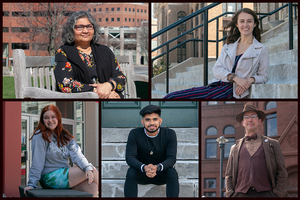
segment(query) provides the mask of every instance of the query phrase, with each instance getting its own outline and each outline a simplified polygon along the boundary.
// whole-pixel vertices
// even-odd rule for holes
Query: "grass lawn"
[[[3,76],[3,99],[15,99],[15,94],[14,77],[12,76]]]

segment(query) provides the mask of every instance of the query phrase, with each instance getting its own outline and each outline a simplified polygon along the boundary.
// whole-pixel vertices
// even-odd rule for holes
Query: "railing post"
[[[293,3],[288,3],[289,15],[289,50],[292,50],[293,48],[293,8],[292,10],[293,6]]]
[[[151,78],[153,78],[153,69],[154,71],[153,62],[155,61],[152,61],[151,64],[151,73],[150,71],[151,75]]]
[[[293,6],[294,8],[294,14],[295,16],[294,15],[295,18],[293,19],[297,20],[297,6]]]
[[[262,19],[260,19],[260,27],[262,33],[263,31],[263,26]]]
[[[166,53],[167,57],[166,55],[167,62],[166,65],[167,63],[166,70],[166,92],[168,95],[169,91],[169,44],[168,42],[166,51],[167,55]]]
[[[217,18],[216,21],[216,59],[218,59],[218,46],[219,40],[218,42],[219,38],[218,34],[219,24],[219,18]]]
[[[204,32],[203,37],[203,56],[204,60],[203,71],[203,82],[204,86],[208,85],[208,10],[205,10],[203,14],[204,22],[204,27],[203,25]]]
[[[193,48],[194,53],[194,57],[196,57],[196,39],[194,37],[193,41],[193,45],[194,49]]]

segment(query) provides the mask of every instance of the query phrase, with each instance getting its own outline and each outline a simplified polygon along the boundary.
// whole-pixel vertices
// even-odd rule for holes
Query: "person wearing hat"
[[[173,167],[176,161],[177,147],[177,140],[175,130],[160,127],[162,121],[161,114],[161,110],[159,106],[149,105],[140,110],[140,114],[142,117],[141,122],[144,127],[142,128],[137,128],[130,131],[126,147],[126,162],[130,167],[127,172],[124,188],[124,193],[125,197],[137,197],[138,189],[137,184],[150,184],[161,185],[166,184],[166,193],[167,197],[179,197],[179,189],[178,174],[174,167]]]
[[[245,136],[242,138],[236,141],[236,144],[232,146],[228,160],[225,176],[225,182],[226,188],[225,197],[282,197],[286,196],[285,185],[287,177],[287,172],[285,166],[284,158],[279,144],[276,140],[262,135],[259,131],[260,126],[267,116],[263,111],[259,110],[253,105],[245,104],[243,111],[236,115],[236,120],[244,126],[245,130]]]

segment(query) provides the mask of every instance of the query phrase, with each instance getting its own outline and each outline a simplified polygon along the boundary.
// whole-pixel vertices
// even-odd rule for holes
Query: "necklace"
[[[155,147],[155,144],[153,144],[152,150],[149,143],[149,139],[147,138],[146,137],[148,145],[150,151],[150,155],[153,155],[153,151]],[[153,141],[153,143],[154,143],[154,142]]]

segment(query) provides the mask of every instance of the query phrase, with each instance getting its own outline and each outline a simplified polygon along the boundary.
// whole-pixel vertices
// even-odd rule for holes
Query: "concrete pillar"
[[[123,56],[124,54],[124,28],[122,25],[120,28],[120,56]]]
[[[105,45],[108,46],[108,28],[106,25],[105,30],[104,37],[105,41]]]
[[[136,30],[136,41],[137,39],[136,48],[136,64],[139,65],[141,64],[141,54],[140,56],[141,48],[140,42],[141,36],[140,31],[140,27],[137,27]]]

